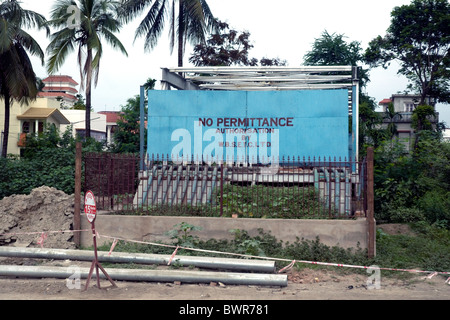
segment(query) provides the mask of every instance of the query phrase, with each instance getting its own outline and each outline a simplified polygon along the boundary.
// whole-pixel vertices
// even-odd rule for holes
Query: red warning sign
[[[95,220],[96,214],[96,204],[94,195],[92,191],[87,191],[85,196],[84,207],[84,211],[89,222],[91,223]]]

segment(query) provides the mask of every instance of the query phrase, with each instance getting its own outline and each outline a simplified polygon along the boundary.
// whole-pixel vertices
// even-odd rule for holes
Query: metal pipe
[[[236,270],[256,272],[271,273],[275,273],[275,263],[272,261],[260,260],[238,259],[192,256],[177,256],[173,259],[178,264],[184,266],[192,266],[200,268],[215,269]],[[43,248],[29,248],[0,246],[0,256],[5,257],[44,259],[91,261],[94,259],[94,251],[82,250],[49,249]],[[98,251],[98,259],[100,262],[121,263],[125,263],[167,265],[170,260],[170,255],[132,253],[111,252],[111,255],[104,251]]]
[[[170,282],[179,281],[182,283],[204,283],[219,282],[230,285],[249,285],[278,286],[283,287],[287,286],[287,275],[271,274],[243,273],[214,272],[202,271],[157,270],[131,269],[120,269],[110,268],[106,271],[112,279],[122,281]],[[73,267],[32,266],[0,265],[0,276],[28,277],[37,278],[61,278],[66,279],[74,275]],[[81,278],[88,278],[89,268],[79,268]],[[100,272],[100,278],[106,279],[106,277]]]

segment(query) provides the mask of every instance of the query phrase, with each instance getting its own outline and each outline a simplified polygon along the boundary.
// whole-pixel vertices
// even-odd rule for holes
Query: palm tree
[[[96,87],[99,73],[100,62],[103,52],[102,38],[114,48],[119,50],[126,55],[129,55],[120,41],[114,34],[120,30],[121,24],[116,16],[117,10],[117,2],[108,0],[57,0],[52,10],[50,24],[58,30],[51,35],[51,41],[48,46],[47,51],[50,55],[47,62],[47,69],[49,73],[54,73],[62,66],[69,54],[78,48],[77,54],[81,80],[81,90],[85,89],[86,103],[86,114],[85,118],[86,126],[86,138],[90,137],[91,92],[93,80]],[[73,24],[73,16],[74,9],[78,14],[74,16],[80,19]]]
[[[144,46],[145,50],[150,50],[154,48],[163,30],[166,17],[170,10],[170,50],[173,51],[175,40],[175,35],[177,35],[178,53],[178,66],[183,67],[183,57],[186,39],[194,45],[200,43],[205,42],[207,32],[217,29],[218,24],[211,12],[206,0],[178,0],[178,7],[176,7],[175,0],[122,0],[122,5],[120,10],[121,16],[127,22],[139,15],[147,7],[152,4],[149,10],[138,27],[135,33],[135,39],[145,35],[145,42]],[[178,17],[176,17],[176,10],[178,10]]]
[[[35,39],[26,32],[23,28],[35,28],[40,29],[44,28],[48,29],[45,25],[46,20],[43,16],[33,11],[26,10],[21,7],[19,2],[15,0],[5,0],[0,3],[0,99],[4,100],[5,106],[4,135],[1,156],[6,158],[9,134],[10,114],[10,107],[14,99],[21,103],[28,103],[30,100],[35,99],[38,92],[38,79],[35,74],[28,53],[40,58],[43,65],[44,61],[44,53]]]
[[[402,117],[401,113],[395,111],[394,105],[391,101],[385,110],[383,118],[388,120],[388,124],[386,130],[389,139],[392,139],[397,133],[397,127],[395,123],[395,121]]]

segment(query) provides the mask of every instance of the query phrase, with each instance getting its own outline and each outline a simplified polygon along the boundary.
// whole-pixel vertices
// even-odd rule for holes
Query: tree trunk
[[[5,158],[6,158],[7,154],[8,140],[9,136],[10,118],[10,104],[11,100],[8,92],[4,93],[5,107],[4,128],[3,136],[3,140],[2,151],[1,156]]]
[[[178,16],[179,14],[178,41],[178,67],[182,67],[183,65],[183,43],[184,23],[185,23],[184,18],[183,0],[179,0],[179,11]]]
[[[88,49],[87,60],[88,58],[87,63],[89,64],[87,73],[86,78],[86,100],[85,121],[85,137],[86,139],[91,137],[91,100],[92,78],[92,49]]]

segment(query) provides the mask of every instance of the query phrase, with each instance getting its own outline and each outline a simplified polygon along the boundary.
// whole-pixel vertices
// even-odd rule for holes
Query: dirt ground
[[[288,287],[269,287],[261,286],[210,284],[200,284],[133,282],[116,281],[117,287],[113,287],[106,279],[100,282],[101,289],[97,289],[95,277],[91,280],[88,289],[84,291],[86,281],[82,278],[80,289],[69,289],[66,279],[32,279],[0,277],[0,300],[7,300],[450,300],[450,285],[445,283],[446,278],[439,274],[429,279],[424,279],[424,275],[409,277],[403,279],[381,276],[379,289],[369,289],[366,284],[369,275],[361,274],[346,274],[332,270],[316,269],[303,269],[299,271],[289,271],[288,276]]]

